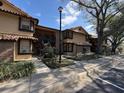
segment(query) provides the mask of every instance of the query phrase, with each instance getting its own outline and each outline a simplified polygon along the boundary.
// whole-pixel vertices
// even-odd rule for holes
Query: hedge
[[[17,79],[28,76],[34,72],[35,68],[33,63],[29,62],[19,62],[15,63],[1,63],[0,66],[0,81],[4,80],[13,79]]]

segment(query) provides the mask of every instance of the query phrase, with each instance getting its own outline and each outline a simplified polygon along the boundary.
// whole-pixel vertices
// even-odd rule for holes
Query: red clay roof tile
[[[0,40],[6,40],[17,41],[19,39],[26,39],[37,40],[37,38],[29,36],[23,35],[10,34],[0,33]]]

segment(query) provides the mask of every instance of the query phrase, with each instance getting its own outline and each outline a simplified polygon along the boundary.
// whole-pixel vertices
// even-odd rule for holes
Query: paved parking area
[[[122,72],[122,74],[120,70],[119,73],[120,81],[118,81],[117,82],[118,86],[123,87],[123,82],[121,82],[123,79],[123,70],[124,65],[121,64],[119,66],[115,67],[119,62],[120,64],[119,59],[120,61],[122,61],[124,60],[119,58],[121,57],[105,57],[97,59],[93,60],[83,61],[76,62],[76,64],[71,66],[64,67],[59,69],[55,69],[55,70],[50,69],[40,62],[36,62],[34,58],[34,60],[36,67],[36,73],[31,76],[33,77],[29,78],[25,78],[17,80],[13,80],[2,83],[0,83],[0,93],[77,93],[75,92],[80,93],[124,93],[118,88],[116,88],[107,83],[100,80],[96,76],[93,72],[94,69],[100,71],[98,70],[102,71],[103,74],[102,75],[98,73],[101,77],[102,78],[106,79],[106,80],[110,78],[111,81],[112,79],[112,83],[116,81],[110,77],[108,77],[108,75],[115,77],[114,72],[115,74],[119,71],[115,70],[116,69],[121,68]],[[109,71],[108,72],[108,68],[110,69],[111,67],[114,68]],[[90,72],[90,75],[87,74],[87,70],[89,74]],[[112,59],[114,58],[114,60]],[[106,77],[107,76],[107,79]],[[119,82],[121,83],[118,83]]]
[[[100,75],[96,78],[95,78],[91,75],[87,76],[92,80],[92,83],[88,85],[81,89],[82,90],[77,91],[77,93],[124,93],[124,62],[122,59],[123,62],[122,62],[115,67],[110,69],[109,71],[107,70],[105,70],[103,71],[104,75],[103,73],[100,77]]]

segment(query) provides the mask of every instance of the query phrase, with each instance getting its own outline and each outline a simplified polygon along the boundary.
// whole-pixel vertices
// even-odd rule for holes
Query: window
[[[3,4],[0,0],[0,6],[4,5]]]
[[[28,54],[32,52],[31,43],[31,41],[29,40],[19,40],[18,48],[19,50],[19,54]]]
[[[20,18],[20,25],[19,26],[20,30],[33,31],[34,31],[34,22],[29,19],[25,18]]]
[[[81,28],[79,28],[79,31],[81,31]]]
[[[87,35],[85,35],[86,41],[89,41],[89,36]]]
[[[73,32],[71,31],[64,31],[63,36],[64,39],[68,39],[66,38],[72,39],[73,37]]]
[[[64,52],[73,52],[73,44],[71,43],[67,43],[65,44],[64,45],[64,50],[63,48]]]
[[[83,53],[86,53],[87,51],[87,49],[85,48],[83,48]]]
[[[88,46],[83,46],[83,53],[89,53],[90,51],[90,47]]]

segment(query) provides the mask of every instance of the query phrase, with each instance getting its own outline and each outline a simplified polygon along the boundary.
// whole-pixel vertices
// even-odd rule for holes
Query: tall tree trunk
[[[112,48],[112,52],[111,50],[112,54],[116,54],[116,49],[114,48]]]
[[[98,32],[98,36],[97,47],[97,54],[101,54],[102,50],[102,37],[100,32]]]
[[[112,44],[112,51],[111,49],[112,54],[116,54],[116,50],[117,46],[116,48],[115,44]]]
[[[96,28],[98,37],[97,42],[97,54],[102,54],[102,50],[103,38],[103,31],[102,26],[98,20],[97,23],[97,30]]]

